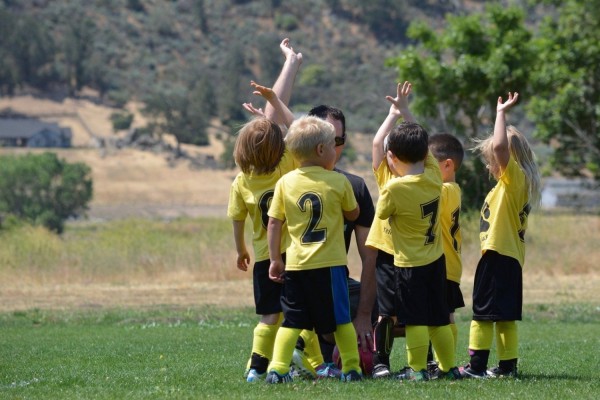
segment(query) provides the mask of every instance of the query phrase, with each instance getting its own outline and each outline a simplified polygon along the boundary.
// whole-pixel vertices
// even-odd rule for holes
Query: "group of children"
[[[377,251],[376,268],[378,319],[372,331],[373,378],[391,377],[390,354],[397,326],[404,327],[408,364],[396,377],[402,380],[454,379],[517,375],[517,320],[521,320],[524,237],[529,211],[539,200],[540,181],[534,157],[524,136],[513,127],[505,128],[505,112],[517,102],[518,94],[510,92],[507,100],[498,99],[494,134],[476,145],[497,183],[487,196],[481,212],[480,236],[482,256],[476,270],[469,344],[470,363],[459,369],[455,359],[457,335],[453,312],[464,304],[459,285],[462,271],[460,255],[461,238],[460,225],[461,191],[454,178],[465,154],[461,142],[451,134],[430,135],[415,120],[408,108],[411,83],[398,83],[396,97],[386,97],[392,106],[373,140],[372,163],[380,194],[373,223],[363,244]],[[253,276],[256,313],[262,317],[255,328],[252,349],[245,376],[248,382],[286,383],[293,380],[290,364],[302,377],[334,376],[346,382],[363,379],[356,334],[350,314],[344,222],[356,220],[361,213],[348,177],[333,170],[337,159],[336,149],[345,138],[337,136],[333,124],[313,115],[295,119],[278,92],[251,82],[255,92],[267,100],[270,113],[246,103],[244,107],[257,117],[240,129],[233,154],[240,171],[231,187],[228,215],[233,221],[238,268],[247,271],[251,259],[245,243],[244,227],[247,216],[252,220],[254,257]],[[341,372],[331,373],[332,366],[323,362],[316,335],[333,334],[341,359]],[[280,45],[286,57],[286,68],[298,68],[302,56],[293,52],[287,39]],[[486,369],[495,328],[499,366]],[[296,349],[299,336],[310,359]],[[431,346],[437,359],[427,364]]]

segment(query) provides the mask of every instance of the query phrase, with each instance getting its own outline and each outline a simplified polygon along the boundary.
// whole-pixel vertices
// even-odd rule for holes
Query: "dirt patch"
[[[22,286],[0,287],[0,311],[6,312],[31,309],[76,310],[112,308],[152,308],[161,306],[182,307],[191,307],[203,305],[213,305],[221,307],[232,307],[253,306],[252,283],[249,279],[235,281],[178,283],[168,284],[137,284],[125,285],[91,284],[38,286]],[[552,276],[526,275],[524,283],[524,303],[530,304],[588,303],[600,304],[600,294],[597,290],[600,284],[600,275]],[[468,311],[470,309],[473,277],[466,277],[461,285]]]

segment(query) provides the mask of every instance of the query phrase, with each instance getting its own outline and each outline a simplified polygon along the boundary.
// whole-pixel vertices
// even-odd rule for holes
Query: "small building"
[[[44,122],[39,120],[27,118],[0,118],[0,146],[7,147],[66,148],[71,147],[72,132],[69,128],[65,128],[53,123]]]

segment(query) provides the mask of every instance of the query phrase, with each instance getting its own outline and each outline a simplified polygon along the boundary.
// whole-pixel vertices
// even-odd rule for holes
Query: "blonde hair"
[[[537,208],[540,204],[541,198],[541,179],[536,162],[536,158],[526,138],[516,127],[510,125],[506,128],[510,154],[515,160],[525,175],[528,188],[529,203],[533,208]],[[484,158],[489,162],[493,159],[493,152],[492,148],[493,138],[493,134],[487,138],[482,140],[475,139],[475,144],[474,151],[479,151]]]
[[[278,125],[271,121],[265,118],[257,118],[245,124],[240,130],[237,137],[233,153],[234,159],[236,163],[245,174],[253,173],[259,175],[263,175],[271,173],[275,170],[282,158],[285,150],[285,144],[282,132]]]
[[[291,154],[300,162],[311,159],[315,154],[315,148],[320,144],[332,144],[335,140],[335,130],[332,124],[317,117],[309,116],[305,116],[294,121],[290,127],[286,139],[287,147]]]

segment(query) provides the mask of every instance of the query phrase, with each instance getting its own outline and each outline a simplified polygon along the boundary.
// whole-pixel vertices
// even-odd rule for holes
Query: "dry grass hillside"
[[[32,116],[70,128],[73,133],[73,149],[51,149],[68,162],[83,162],[91,167],[94,185],[94,194],[89,214],[91,218],[113,218],[131,216],[148,216],[167,217],[208,215],[213,216],[224,216],[231,182],[237,171],[194,168],[187,159],[173,160],[171,154],[164,152],[159,153],[131,148],[120,149],[94,146],[98,138],[116,138],[109,116],[117,110],[95,104],[87,100],[66,99],[61,102],[27,96],[0,99],[0,110],[9,109],[17,113]],[[222,143],[211,134],[211,146],[201,147],[184,145],[183,149],[190,155],[203,154],[219,157],[223,150]],[[144,125],[144,120],[133,104],[129,108],[136,116],[133,124]],[[21,153],[33,151],[30,149],[19,149],[1,148],[1,153]]]

